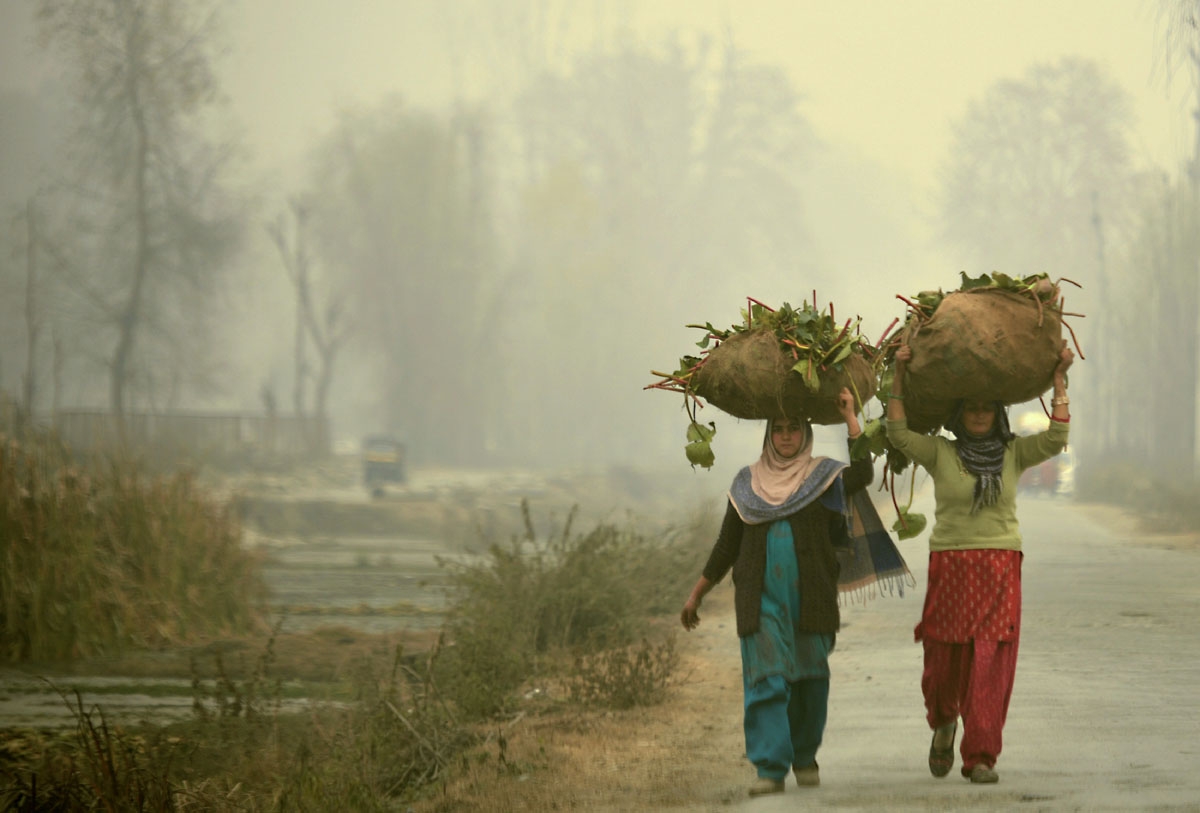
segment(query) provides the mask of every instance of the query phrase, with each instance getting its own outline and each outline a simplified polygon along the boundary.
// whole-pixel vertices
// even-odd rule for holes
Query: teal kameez
[[[791,767],[802,767],[812,764],[822,739],[826,719],[830,676],[828,658],[835,645],[835,634],[805,633],[798,629],[800,614],[800,576],[789,522],[778,519],[768,529],[766,562],[758,632],[740,639],[745,699],[744,722],[747,755],[761,776],[781,781]]]

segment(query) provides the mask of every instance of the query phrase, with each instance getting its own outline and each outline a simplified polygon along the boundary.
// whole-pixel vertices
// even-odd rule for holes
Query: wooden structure
[[[273,457],[323,456],[329,453],[331,447],[328,420],[310,417],[236,413],[168,412],[128,412],[125,417],[125,438],[130,448],[182,452],[204,456],[226,457],[243,455]],[[54,417],[53,425],[58,436],[71,447],[80,450],[97,450],[118,446],[118,434],[111,412],[99,409],[60,410]]]

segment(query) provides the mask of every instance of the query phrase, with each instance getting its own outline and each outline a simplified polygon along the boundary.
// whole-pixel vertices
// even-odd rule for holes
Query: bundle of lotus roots
[[[1063,343],[1064,315],[1082,316],[1063,312],[1060,284],[1041,274],[1018,279],[997,273],[974,278],[963,275],[963,286],[955,292],[925,291],[912,299],[902,298],[910,309],[899,341],[907,341],[913,352],[905,383],[905,407],[911,429],[920,432],[936,431],[949,419],[957,399],[976,398],[1014,404],[1036,399],[1050,389]],[[890,361],[894,346],[886,353]]]
[[[859,331],[860,320],[857,316],[839,324],[831,303],[826,310],[817,310],[815,292],[813,301],[795,309],[785,302],[778,310],[750,298],[741,323],[721,331],[710,323],[687,325],[706,331],[698,345],[703,351],[700,356],[683,356],[675,373],[651,372],[661,379],[645,387],[683,393],[689,418],[687,456],[692,465],[711,466],[714,460],[710,446],[716,423],[700,424],[695,410],[706,402],[740,419],[768,419],[778,417],[802,417],[819,424],[834,424],[843,421],[836,404],[842,388],[849,388],[860,406],[876,393],[878,348],[867,342]]]

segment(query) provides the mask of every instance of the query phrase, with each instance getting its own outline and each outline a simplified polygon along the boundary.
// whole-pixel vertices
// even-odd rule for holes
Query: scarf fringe
[[[906,588],[911,589],[916,587],[916,578],[909,572],[905,570],[860,579],[852,583],[839,583],[838,603],[840,607],[861,604],[865,605],[868,601],[885,595],[904,598]]]
[[[847,518],[847,533],[845,546],[835,546],[841,568],[838,581],[838,601],[840,606],[867,601],[883,595],[903,597],[906,588],[915,588],[916,582],[889,532],[885,528],[868,494],[863,490],[850,497],[845,507]]]

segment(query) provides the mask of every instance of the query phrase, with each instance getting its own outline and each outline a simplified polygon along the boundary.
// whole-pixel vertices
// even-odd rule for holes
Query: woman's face
[[[801,451],[806,441],[807,430],[804,422],[797,418],[787,418],[783,419],[773,419],[771,427],[771,443],[777,454],[785,458],[791,458]]]
[[[967,399],[964,403],[962,418],[963,427],[973,436],[985,436],[991,431],[996,419],[994,406],[992,402],[976,399]]]

